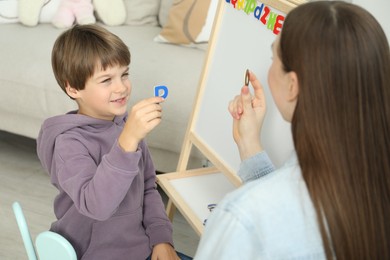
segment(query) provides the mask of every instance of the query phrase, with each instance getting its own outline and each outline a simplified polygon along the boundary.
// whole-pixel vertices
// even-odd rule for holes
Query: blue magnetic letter
[[[156,97],[159,96],[163,97],[165,99],[168,95],[168,88],[166,86],[160,85],[162,86],[155,86],[154,90],[154,94]],[[159,93],[163,92],[162,93],[162,94]]]

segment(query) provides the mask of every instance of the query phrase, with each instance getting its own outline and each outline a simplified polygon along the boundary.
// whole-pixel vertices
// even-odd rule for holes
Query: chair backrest
[[[14,202],[12,206],[13,207],[13,211],[15,215],[16,219],[23,241],[28,257],[29,260],[37,260],[37,258],[32,239],[29,231],[28,226],[21,207],[19,203],[18,202]]]
[[[71,244],[65,238],[58,234],[54,232],[48,231],[41,232],[37,237],[35,243],[35,249],[34,247],[28,227],[27,223],[24,216],[21,206],[18,202],[13,202],[13,209],[17,222],[29,260],[37,260],[38,256],[40,260],[77,260],[77,256],[75,251]]]
[[[44,231],[37,236],[35,243],[37,252],[40,260],[48,260],[52,259],[59,260],[77,260],[77,256],[73,247],[64,237],[54,232],[48,231]]]

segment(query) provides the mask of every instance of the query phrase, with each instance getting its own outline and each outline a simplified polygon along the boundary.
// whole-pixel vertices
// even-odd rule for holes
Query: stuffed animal
[[[91,0],[62,0],[57,11],[53,18],[52,22],[55,27],[60,28],[66,28],[70,27],[74,24],[75,20],[79,24],[92,24],[96,22],[96,20],[93,11],[94,9]]]
[[[97,17],[100,20],[105,24],[111,26],[116,26],[120,25],[124,23],[126,19],[126,8],[124,2],[124,0],[93,0],[93,5],[95,9]]]
[[[40,12],[45,2],[45,0],[19,0],[18,7],[18,11],[19,19],[20,23],[21,23],[27,26],[35,26],[38,24]]]
[[[59,7],[52,20],[53,25],[59,28],[66,28],[72,26],[75,21],[80,24],[84,24],[95,23],[96,20],[93,11],[95,10],[97,17],[105,24],[111,26],[117,26],[123,24],[126,19],[126,7],[123,0],[60,0]],[[39,23],[39,18],[42,7],[47,3],[47,0],[19,0],[18,7],[19,21],[23,24],[29,26],[35,26]]]

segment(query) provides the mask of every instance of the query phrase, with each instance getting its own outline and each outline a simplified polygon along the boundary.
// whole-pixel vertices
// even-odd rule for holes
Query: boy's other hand
[[[154,246],[153,248],[151,260],[180,260],[180,259],[177,254],[173,247],[169,244],[165,243],[161,243]]]

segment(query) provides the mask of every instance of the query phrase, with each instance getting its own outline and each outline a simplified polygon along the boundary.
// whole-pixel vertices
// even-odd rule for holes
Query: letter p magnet
[[[166,86],[162,85],[158,86],[155,86],[154,89],[154,96],[159,96],[164,98],[165,99],[168,95],[168,88]]]

